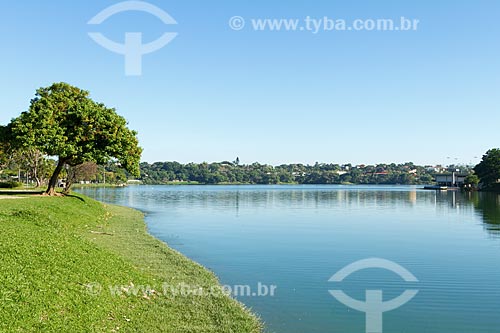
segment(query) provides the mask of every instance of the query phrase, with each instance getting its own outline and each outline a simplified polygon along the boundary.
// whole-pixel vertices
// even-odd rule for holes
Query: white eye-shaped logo
[[[365,302],[360,301],[352,298],[340,290],[329,290],[330,294],[334,296],[338,301],[351,308],[366,313],[366,333],[383,333],[383,313],[389,311],[399,308],[411,300],[418,292],[418,290],[408,289],[399,296],[391,300],[384,302],[382,290],[366,290],[366,298]],[[328,282],[340,282],[350,275],[360,270],[371,268],[377,268],[389,270],[399,275],[405,282],[419,282],[413,274],[403,267],[391,261],[377,258],[371,258],[355,262],[343,268],[330,278]]]
[[[119,44],[109,39],[102,34],[96,32],[92,32],[88,34],[94,41],[103,47],[111,51],[125,56],[125,74],[128,76],[138,76],[142,74],[142,56],[158,50],[164,47],[176,37],[177,33],[166,32],[161,37],[154,41],[146,44],[142,44],[142,33],[132,32],[125,33],[125,44]],[[139,11],[146,12],[159,18],[165,25],[178,24],[168,13],[156,6],[146,2],[140,1],[126,1],[111,6],[105,9],[91,19],[87,24],[94,25],[98,25],[102,23],[110,17],[118,13],[130,11]]]

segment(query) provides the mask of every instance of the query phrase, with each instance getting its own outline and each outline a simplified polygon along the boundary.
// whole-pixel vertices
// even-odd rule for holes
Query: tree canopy
[[[183,182],[206,184],[222,184],[226,183],[235,184],[241,183],[250,184],[280,184],[287,183],[310,184],[338,184],[345,183],[368,184],[428,184],[432,182],[432,173],[425,166],[417,166],[412,163],[398,164],[382,164],[363,166],[359,166],[319,163],[313,165],[293,164],[285,164],[276,166],[254,163],[249,165],[241,164],[237,158],[234,162],[225,161],[217,163],[193,163],[183,164],[176,162],[158,162],[151,164],[145,162],[141,163],[141,181],[146,184],[163,184]]]
[[[137,133],[127,128],[127,121],[112,108],[107,108],[104,104],[93,101],[89,96],[89,92],[65,83],[55,83],[49,87],[37,89],[35,98],[31,100],[30,109],[11,121],[12,141],[17,148],[35,148],[47,156],[58,156],[58,164],[50,180],[47,194],[51,195],[55,194],[55,187],[60,173],[64,165],[76,166],[85,162],[106,163],[113,158],[125,169],[134,175],[139,176],[139,163],[142,151],[138,144]]]
[[[500,149],[492,149],[487,151],[485,155],[484,154],[482,160],[474,169],[475,172],[480,179],[482,184],[486,187],[490,187],[497,182],[500,178]]]
[[[5,126],[1,126],[0,124],[0,166],[7,162],[7,156],[6,152],[7,148],[7,141],[8,143],[7,136],[7,127]]]

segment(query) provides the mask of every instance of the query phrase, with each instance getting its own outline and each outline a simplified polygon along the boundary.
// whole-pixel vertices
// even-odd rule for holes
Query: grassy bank
[[[142,214],[132,209],[105,205],[84,197],[76,196],[61,198],[31,197],[14,200],[0,200],[0,268],[0,332],[170,332],[174,333],[213,332],[260,332],[260,323],[252,314],[231,298],[214,292],[209,295],[186,293],[164,292],[181,285],[196,286],[206,291],[219,283],[214,275],[147,234]]]

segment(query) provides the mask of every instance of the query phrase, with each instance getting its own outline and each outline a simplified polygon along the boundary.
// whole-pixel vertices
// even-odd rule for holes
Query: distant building
[[[440,186],[448,186],[453,187],[462,186],[464,183],[467,176],[467,174],[462,174],[455,172],[451,172],[453,173],[440,174],[436,174],[434,175],[436,183]]]
[[[447,169],[440,165],[435,165],[437,166],[426,166],[426,170],[429,172],[434,172],[439,173],[446,172]]]

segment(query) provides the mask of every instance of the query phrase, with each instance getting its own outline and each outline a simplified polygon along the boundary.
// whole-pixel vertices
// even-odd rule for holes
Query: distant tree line
[[[186,182],[204,184],[352,184],[427,184],[432,182],[434,171],[427,167],[416,165],[412,163],[394,164],[361,165],[317,163],[313,165],[295,164],[286,164],[275,166],[257,163],[246,165],[241,165],[238,159],[232,162],[227,161],[215,163],[193,163],[183,164],[175,162],[140,163],[141,181],[146,184],[156,184],[181,183]]]
[[[451,165],[446,167],[422,166],[410,162],[401,164],[354,165],[350,164],[317,163],[313,165],[297,164],[283,164],[278,166],[256,163],[246,165],[240,164],[239,160],[210,163],[198,163],[160,162],[150,163],[144,162],[139,164],[140,173],[138,177],[128,172],[116,161],[112,161],[100,166],[94,162],[87,162],[74,166],[67,165],[60,173],[60,178],[68,185],[84,182],[91,183],[123,184],[132,179],[137,180],[145,184],[338,184],[387,184],[416,185],[433,183],[435,174],[460,169],[461,173],[470,174],[466,179],[466,184],[484,189],[500,189],[498,182],[500,178],[500,149],[492,149],[485,154],[482,161],[477,166]],[[35,186],[46,186],[57,165],[57,160],[35,150],[3,150],[0,143],[0,182],[16,185],[27,182]]]

